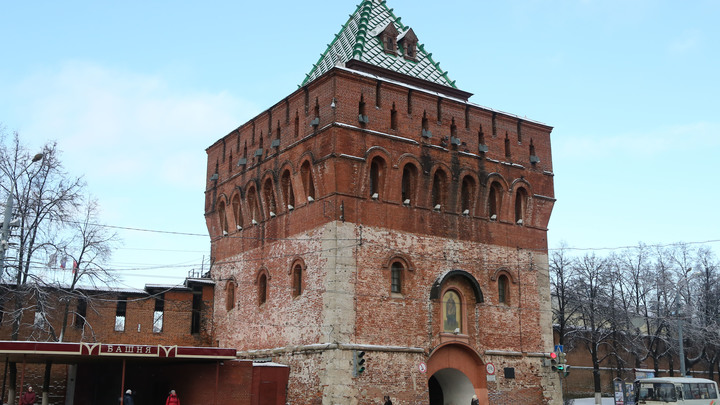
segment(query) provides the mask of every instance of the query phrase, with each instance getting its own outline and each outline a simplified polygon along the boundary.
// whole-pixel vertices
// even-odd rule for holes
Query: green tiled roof
[[[422,44],[417,45],[417,56],[415,61],[404,59],[400,44],[397,55],[386,53],[378,34],[392,22],[399,33],[398,39],[402,38],[411,29],[401,23],[400,19],[393,14],[393,10],[387,7],[385,0],[364,0],[346,22],[317,62],[306,76],[301,85],[311,82],[337,65],[342,65],[353,59],[413,77],[453,88],[457,88],[454,83],[432,58],[432,54],[427,52]]]

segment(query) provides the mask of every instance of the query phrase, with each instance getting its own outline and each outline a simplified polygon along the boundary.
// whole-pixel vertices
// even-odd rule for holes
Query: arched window
[[[458,333],[463,330],[462,319],[462,303],[459,294],[453,290],[447,290],[443,296],[442,303],[442,316],[443,332]]]
[[[277,212],[275,198],[274,196],[272,180],[269,177],[265,182],[263,189],[264,193],[264,198],[267,210],[268,217],[274,217]]]
[[[402,201],[404,205],[410,205],[411,201],[415,196],[415,189],[417,181],[417,168],[412,164],[407,164],[403,167],[402,184],[402,189],[401,193]]]
[[[232,198],[232,208],[233,214],[235,221],[236,229],[239,230],[244,226],[243,221],[242,212],[239,193]]]
[[[462,215],[469,215],[470,213],[473,197],[475,193],[475,180],[470,176],[464,176],[462,183],[460,201],[461,199],[461,207],[460,207]]]
[[[516,190],[515,205],[515,222],[521,226],[525,221],[525,215],[527,207],[527,191],[521,187]]]
[[[228,233],[228,224],[227,220],[225,203],[224,201],[220,201],[218,205],[218,209],[217,209],[219,220],[220,225],[223,236],[227,235]]]
[[[294,209],[295,203],[294,195],[290,173],[290,170],[285,170],[281,178],[281,184],[283,196],[283,199],[289,211]]]
[[[403,293],[403,278],[405,267],[403,263],[399,261],[394,261],[391,265],[391,293]]]
[[[236,283],[231,280],[227,282],[226,287],[226,310],[228,311],[232,310],[235,306],[235,297]]]
[[[260,213],[258,203],[257,194],[255,188],[251,187],[248,191],[247,196],[247,200],[251,222],[252,220],[254,225],[255,224],[261,221]]]
[[[378,199],[382,190],[384,181],[385,163],[383,159],[379,157],[376,157],[372,159],[370,167],[370,196],[374,199]]]
[[[301,295],[303,291],[303,267],[301,263],[296,263],[292,269],[292,294],[294,298]]]
[[[439,211],[445,206],[446,186],[446,179],[447,177],[443,170],[438,169],[435,173],[433,178],[432,199],[432,204],[434,209]]]
[[[267,275],[263,273],[263,274],[260,275],[258,282],[258,301],[259,305],[263,305],[267,300],[267,290],[268,288]]]
[[[301,176],[303,183],[304,190],[309,202],[314,201],[315,199],[315,190],[311,168],[309,161],[305,161],[301,167]]]
[[[502,188],[498,182],[492,182],[489,189],[488,194],[488,215],[491,220],[495,220],[499,219],[500,212],[500,208],[502,203]]]
[[[503,274],[498,277],[497,285],[498,289],[498,302],[504,304],[509,304],[510,299],[509,286],[509,281],[506,275]]]

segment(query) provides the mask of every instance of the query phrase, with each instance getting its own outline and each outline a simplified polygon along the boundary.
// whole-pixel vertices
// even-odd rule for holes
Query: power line
[[[222,238],[252,240],[287,241],[305,241],[328,240],[355,240],[355,238],[311,238],[307,237],[297,238],[276,238],[261,236],[254,237],[250,236],[241,236],[236,234],[232,235],[214,236],[206,234],[200,234],[188,232],[171,231],[123,226],[99,224],[89,224],[89,225],[109,228],[143,232],[167,234],[185,236],[208,237],[212,240],[217,240]],[[606,250],[610,251],[615,250],[630,249],[638,247],[638,245],[624,245],[626,246],[606,247],[565,247],[541,249],[529,249],[527,250],[546,251],[568,250],[587,251],[602,251]],[[719,243],[720,239],[713,239],[702,241],[678,242],[650,244],[645,244],[642,246],[651,247],[665,247],[681,245]],[[68,221],[72,223],[77,223],[79,222]],[[139,248],[135,250],[143,250]]]

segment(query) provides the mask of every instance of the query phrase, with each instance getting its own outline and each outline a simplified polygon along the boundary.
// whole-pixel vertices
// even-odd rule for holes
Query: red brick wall
[[[550,142],[551,127],[450,98],[441,98],[442,116],[438,117],[438,95],[414,89],[411,96],[412,112],[408,112],[408,87],[383,81],[376,107],[376,79],[337,69],[299,90],[208,148],[208,178],[205,207],[207,227],[212,239],[213,274],[216,284],[215,331],[221,346],[236,347],[250,357],[268,357],[291,366],[289,398],[296,403],[317,403],[351,397],[378,401],[385,392],[414,404],[427,399],[427,377],[414,371],[443,342],[455,340],[473,349],[482,358],[518,366],[518,378],[489,387],[497,404],[510,398],[548,400],[541,381],[551,377],[541,366],[541,360],[527,355],[551,349],[546,231],[554,200]],[[429,297],[434,283],[450,270],[462,270],[466,276],[447,280],[441,289],[455,287],[463,298],[465,324],[459,337],[441,333],[441,303]],[[297,346],[331,343],[422,348],[425,354],[368,349],[368,373],[359,378],[351,377],[351,350],[309,351]],[[403,275],[403,294],[391,294],[389,260],[399,254],[411,267]],[[404,165],[412,163],[417,170],[417,182],[409,206],[403,204],[401,185]],[[499,218],[489,218],[487,189],[491,181],[500,182],[502,199]],[[291,265],[299,258],[305,263],[304,292],[298,297],[292,297]],[[446,174],[445,201],[437,213],[432,198],[433,178],[438,169]],[[370,163],[379,156],[384,163],[377,199],[370,198]],[[520,186],[528,192],[527,209],[521,225],[515,222],[515,195]],[[295,202],[289,211],[279,180],[286,168],[290,170]],[[314,202],[308,202],[300,167],[309,160],[315,188]],[[509,278],[510,303],[498,303],[497,274],[502,270]],[[461,189],[465,177],[473,184],[468,216],[462,214]],[[267,303],[258,305],[259,274],[268,275]],[[243,230],[237,230],[231,202],[237,194],[241,202]],[[234,309],[227,311],[226,286],[231,279],[237,286]],[[224,237],[216,208],[221,200],[226,205],[228,232]],[[270,217],[264,185],[271,180],[276,216]],[[476,279],[485,301],[477,304],[469,279]],[[432,138],[421,137],[422,115],[426,116]],[[453,122],[462,145],[452,146],[449,139]],[[361,96],[369,123],[357,122]],[[478,153],[480,127],[490,151]],[[280,124],[280,149],[268,148]],[[254,202],[261,208],[253,226],[249,213]],[[397,112],[397,129],[391,129],[390,119],[393,103]],[[244,166],[236,166],[246,144],[248,163]],[[316,102],[319,107],[319,126],[311,128]],[[263,135],[263,157],[253,157]],[[530,163],[530,142],[540,163]],[[519,353],[520,359],[508,358],[499,352]],[[257,200],[246,201],[254,188]],[[293,129],[297,112],[299,135]]]
[[[153,333],[153,317],[155,306],[155,295],[143,292],[125,293],[94,291],[85,291],[89,296],[86,314],[86,324],[82,329],[74,325],[78,292],[68,295],[61,291],[51,292],[44,308],[47,320],[53,327],[58,338],[61,330],[64,307],[59,299],[70,296],[68,324],[64,341],[69,342],[83,341],[87,342],[178,345],[183,346],[206,346],[211,345],[213,297],[213,286],[204,286],[203,291],[203,317],[201,333],[195,334],[190,333],[192,303],[192,290],[171,290],[164,293],[164,309],[163,330],[159,333]],[[48,332],[49,328],[39,329],[34,323],[37,308],[35,295],[27,295],[24,302],[19,340],[36,340],[40,341],[53,340]],[[121,332],[114,331],[117,302],[122,296],[127,298],[125,330]],[[11,314],[5,314],[0,325],[0,340],[11,340],[13,320]],[[3,304],[6,309],[14,308],[13,293],[7,293]]]

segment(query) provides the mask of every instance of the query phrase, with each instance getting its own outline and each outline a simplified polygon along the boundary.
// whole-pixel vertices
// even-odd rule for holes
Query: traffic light
[[[561,351],[557,351],[550,354],[551,358],[552,370],[560,373],[564,373],[565,369],[566,362],[565,357],[565,353]]]
[[[564,370],[562,376],[562,377],[567,378],[570,372],[570,365],[565,365]]]
[[[353,377],[357,377],[365,371],[365,351],[357,350],[353,352]]]

